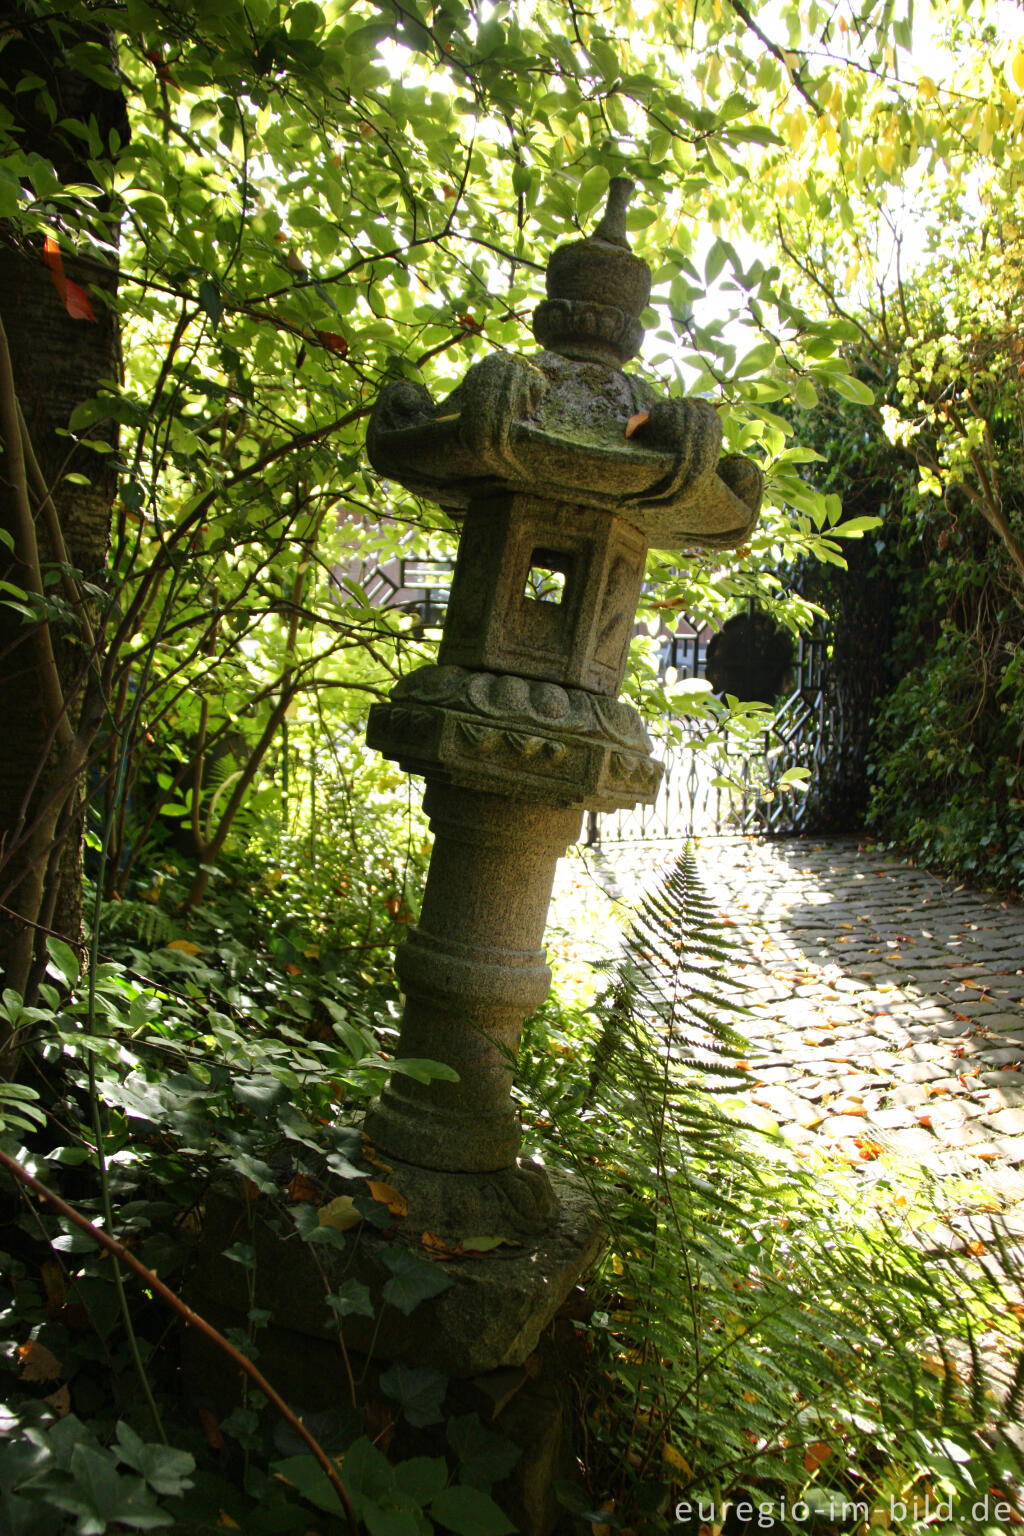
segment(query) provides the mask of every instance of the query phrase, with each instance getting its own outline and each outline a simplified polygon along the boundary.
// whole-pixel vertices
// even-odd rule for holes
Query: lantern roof
[[[633,184],[619,177],[611,181],[606,211],[591,236],[557,247],[547,268],[547,295],[534,312],[533,331],[543,350],[529,357],[497,350],[472,367],[448,398],[436,404],[424,386],[404,379],[386,385],[373,409],[366,441],[371,464],[383,475],[461,517],[471,502],[514,493],[607,511],[630,523],[656,548],[737,546],[748,538],[759,516],[763,480],[755,463],[740,455],[721,455],[722,430],[716,410],[708,400],[664,396],[645,379],[625,372],[622,365],[639,351],[643,337],[642,315],[650,296],[651,276],[648,265],[628,248],[625,213]]]

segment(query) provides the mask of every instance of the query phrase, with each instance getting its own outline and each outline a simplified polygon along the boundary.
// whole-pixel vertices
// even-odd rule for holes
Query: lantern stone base
[[[239,1321],[254,1307],[266,1310],[286,1332],[321,1340],[336,1340],[341,1326],[346,1348],[435,1370],[456,1379],[521,1365],[536,1349],[540,1337],[601,1251],[604,1239],[586,1187],[570,1175],[515,1168],[492,1174],[457,1174],[392,1163],[386,1181],[406,1202],[408,1212],[383,1231],[365,1220],[345,1235],[343,1243],[302,1244],[287,1213],[260,1199],[251,1207],[237,1191],[220,1185],[208,1194],[192,1290],[197,1311],[208,1301],[235,1312]],[[408,1314],[384,1299],[396,1256],[410,1259],[420,1278],[446,1281],[444,1290],[421,1301]],[[348,1315],[340,1325],[325,1296],[353,1278],[368,1286],[375,1316]],[[366,1180],[332,1181],[321,1205],[340,1195],[367,1195]],[[249,1272],[223,1252],[240,1241],[253,1249],[252,1293]],[[334,1370],[328,1391],[342,1395],[345,1378]],[[486,1252],[461,1247],[469,1239],[486,1239]]]

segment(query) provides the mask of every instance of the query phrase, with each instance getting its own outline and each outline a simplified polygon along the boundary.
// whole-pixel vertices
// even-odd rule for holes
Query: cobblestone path
[[[826,1145],[839,1155],[867,1165],[891,1152],[939,1175],[978,1179],[992,1198],[990,1208],[1014,1248],[1024,1243],[1024,906],[976,894],[850,840],[770,842],[740,838],[705,840],[698,844],[698,869],[715,908],[742,948],[738,967],[753,1015],[740,1024],[750,1043],[748,1100],[792,1145]],[[679,848],[623,845],[582,855],[590,880],[631,902]],[[975,1203],[970,1235],[983,1236]]]

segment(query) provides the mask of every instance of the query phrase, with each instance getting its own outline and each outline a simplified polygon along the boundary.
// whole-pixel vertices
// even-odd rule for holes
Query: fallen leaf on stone
[[[392,1168],[380,1159],[372,1142],[364,1134],[362,1138],[362,1157],[364,1161],[388,1174],[392,1173]]]
[[[640,427],[646,424],[649,419],[649,411],[641,411],[632,415],[627,422],[625,429],[625,435],[627,439],[632,437]]]
[[[351,1196],[344,1195],[337,1197],[318,1209],[318,1224],[342,1232],[346,1231],[362,1222],[364,1218],[357,1209]]]
[[[421,1242],[433,1258],[441,1262],[450,1261],[462,1257],[461,1246],[452,1247],[434,1233],[426,1229],[421,1235]]]
[[[21,1362],[20,1379],[28,1383],[34,1383],[58,1380],[62,1371],[61,1365],[55,1356],[47,1347],[36,1340],[31,1339],[18,1346],[17,1355]]]
[[[523,1245],[501,1236],[464,1237],[461,1244],[462,1249],[467,1252],[486,1253],[500,1246],[519,1247]]]
[[[391,1214],[402,1217],[408,1214],[407,1202],[398,1190],[386,1183],[374,1181],[368,1181],[368,1186],[371,1197],[376,1201],[386,1206]]]
[[[866,1137],[857,1137],[853,1139],[858,1149],[861,1160],[870,1161],[880,1157],[885,1150],[883,1145]]]
[[[918,1124],[925,1128],[930,1129],[932,1128],[932,1117],[928,1114],[921,1114],[916,1117]]]

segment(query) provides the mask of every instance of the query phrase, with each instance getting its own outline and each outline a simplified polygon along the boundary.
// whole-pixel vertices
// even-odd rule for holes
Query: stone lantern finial
[[[533,319],[534,334],[543,347],[563,357],[604,362],[620,367],[639,352],[644,333],[640,318],[651,293],[651,274],[647,263],[630,251],[624,218],[634,183],[625,178],[615,178],[610,182],[607,206],[603,217],[591,236],[557,248],[550,259],[546,278],[547,299],[538,306]]]

